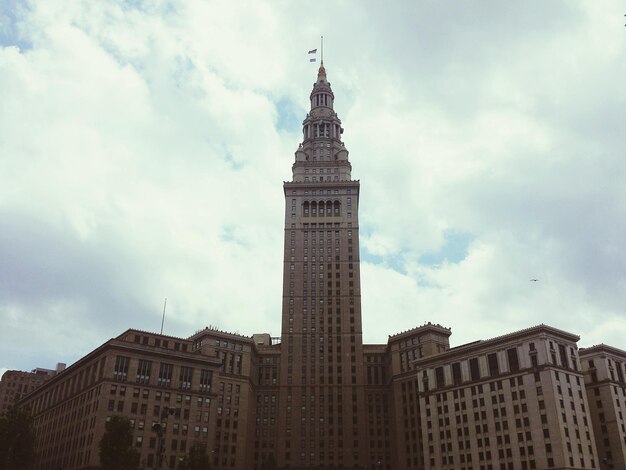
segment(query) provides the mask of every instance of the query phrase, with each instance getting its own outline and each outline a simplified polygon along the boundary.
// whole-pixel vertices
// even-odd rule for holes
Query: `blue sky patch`
[[[303,111],[301,107],[294,104],[294,102],[287,97],[283,96],[274,102],[278,113],[277,128],[280,131],[293,132],[297,132],[300,130],[303,117]]]
[[[24,3],[17,0],[2,0],[3,5],[0,9],[0,46],[7,47],[16,46],[22,51],[33,48],[32,43],[25,38],[23,34],[23,21],[28,12],[28,8]]]
[[[422,264],[433,266],[442,264],[443,262],[458,263],[463,260],[467,256],[469,244],[470,244],[474,237],[470,234],[454,230],[449,230],[444,233],[445,242],[441,249],[435,252],[429,252],[420,256],[419,261]]]
[[[242,231],[242,228],[236,225],[227,225],[222,228],[220,232],[220,239],[225,242],[233,243],[242,247],[246,247],[250,245],[250,244],[245,235]]]
[[[234,157],[230,151],[226,151],[224,154],[224,160],[229,164],[232,169],[236,171],[241,170],[244,166],[244,165],[243,161],[239,160]]]
[[[428,252],[421,254],[418,259],[420,264],[430,266],[438,266],[445,262],[452,263],[458,263],[467,257],[469,245],[475,238],[470,234],[454,230],[449,230],[444,233],[445,243],[438,251]],[[403,250],[399,253],[393,255],[383,256],[373,254],[367,251],[367,249],[362,249],[361,256],[361,261],[374,264],[382,264],[389,267],[398,272],[405,273],[405,262],[406,256],[410,254],[411,250]],[[361,235],[366,238],[369,235],[365,229]]]
[[[361,261],[367,263],[375,264],[384,266],[404,275],[408,274],[406,267],[407,257],[411,256],[410,250],[404,250],[396,254],[384,256],[376,255],[370,253],[365,250],[361,254]]]

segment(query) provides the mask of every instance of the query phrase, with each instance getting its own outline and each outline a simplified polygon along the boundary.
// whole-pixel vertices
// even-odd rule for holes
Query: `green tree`
[[[121,416],[113,416],[106,424],[105,432],[100,442],[100,465],[103,470],[138,470],[139,466],[139,453],[132,447],[133,441],[133,435],[131,425],[129,419]]]
[[[35,462],[33,420],[30,414],[29,410],[13,405],[5,412],[0,417],[0,470],[29,470],[33,468]]]
[[[204,444],[197,442],[190,447],[189,453],[179,465],[179,470],[208,470],[210,466],[209,458],[207,454],[206,447]]]

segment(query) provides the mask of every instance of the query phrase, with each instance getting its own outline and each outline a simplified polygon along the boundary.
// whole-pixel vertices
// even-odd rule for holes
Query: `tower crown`
[[[317,81],[313,84],[313,89],[310,95],[311,107],[312,112],[315,108],[324,107],[333,109],[334,94],[333,93],[330,84],[327,80],[326,71],[323,62],[318,71]]]
[[[340,138],[343,132],[340,120],[334,110],[334,95],[327,79],[326,70],[323,63],[318,70],[317,79],[310,94],[310,111],[303,122],[303,140],[295,154],[295,162],[292,169],[294,182],[333,181],[343,181],[350,180],[351,166],[348,160],[348,152]],[[324,174],[330,171],[332,175],[318,176],[321,169]]]

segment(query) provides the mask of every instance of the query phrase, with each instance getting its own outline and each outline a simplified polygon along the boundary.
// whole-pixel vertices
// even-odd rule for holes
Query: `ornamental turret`
[[[334,97],[330,84],[327,79],[325,68],[323,62],[318,71],[317,79],[310,95],[310,110],[303,122],[303,140],[295,154],[295,162],[293,166],[293,182],[316,182],[349,181],[351,177],[351,166],[348,160],[348,152],[341,138],[343,131],[340,120],[333,109]]]

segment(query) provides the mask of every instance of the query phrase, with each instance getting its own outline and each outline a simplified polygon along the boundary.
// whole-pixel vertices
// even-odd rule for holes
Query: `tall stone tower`
[[[359,227],[358,222],[359,182],[351,180],[351,165],[343,142],[341,122],[334,110],[334,96],[322,62],[310,96],[310,111],[303,122],[303,140],[295,154],[292,181],[284,183],[285,204],[285,229],[281,356],[277,446],[277,459],[280,467],[350,467],[366,465],[366,423],[359,422],[359,411],[365,408],[359,258]]]

